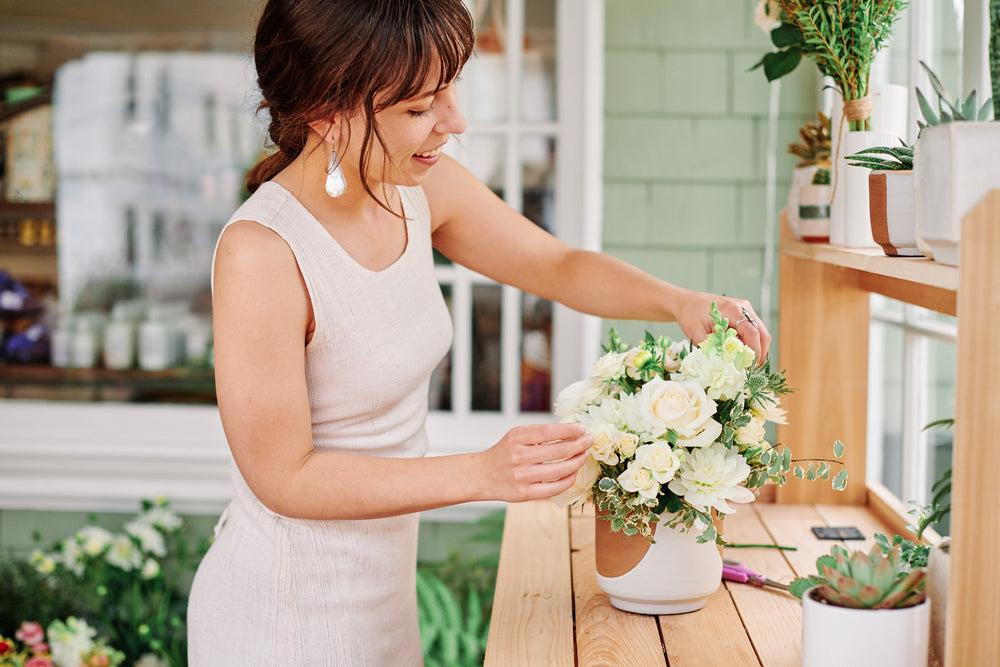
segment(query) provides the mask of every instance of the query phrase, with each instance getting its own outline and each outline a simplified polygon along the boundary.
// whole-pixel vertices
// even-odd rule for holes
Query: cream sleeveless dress
[[[422,664],[415,589],[418,513],[368,520],[304,520],[281,516],[264,507],[246,483],[235,463],[231,463],[233,498],[216,524],[216,538],[194,576],[187,612],[190,666],[195,667],[243,667],[278,664],[401,667]],[[358,264],[287,189],[268,180],[237,210],[228,223],[249,219],[270,228],[288,242],[312,300],[315,331],[305,350],[305,368],[311,411],[313,442],[318,451],[339,451],[385,457],[422,457],[429,447],[425,429],[430,374],[451,346],[452,322],[434,273],[429,209],[422,188],[398,186],[406,218],[407,242],[404,253],[386,269],[374,272]]]

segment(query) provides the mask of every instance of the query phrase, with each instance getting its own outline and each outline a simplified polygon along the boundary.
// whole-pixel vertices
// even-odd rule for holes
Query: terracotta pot
[[[721,584],[722,560],[718,547],[714,542],[698,544],[695,535],[669,528],[665,524],[671,515],[665,513],[653,528],[654,545],[641,535],[628,536],[621,532],[612,532],[610,521],[600,518],[605,513],[598,509],[595,519],[595,551],[597,578],[600,588],[607,593],[613,606],[622,610],[645,614],[679,614],[701,609]]]
[[[909,170],[892,171],[874,170],[869,174],[870,219],[872,235],[887,256],[919,256],[923,254],[917,245],[915,210],[915,196],[913,172]]]

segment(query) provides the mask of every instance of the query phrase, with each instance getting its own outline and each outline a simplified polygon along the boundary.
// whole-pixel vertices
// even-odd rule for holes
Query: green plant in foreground
[[[885,554],[880,544],[875,544],[868,553],[857,551],[850,552],[840,545],[833,545],[831,553],[817,559],[818,575],[795,579],[788,590],[799,599],[812,587],[818,586],[817,593],[821,599],[835,606],[862,609],[896,609],[914,606],[926,600],[926,568],[910,568],[903,557],[899,546],[893,547]]]
[[[927,567],[930,548],[929,545],[911,541],[899,535],[894,535],[891,542],[887,536],[881,533],[875,533],[873,537],[874,542],[880,547],[886,556],[895,548],[899,547],[902,558],[910,568]]]
[[[813,185],[831,185],[831,173],[830,169],[823,168],[817,170],[813,177],[812,182]]]
[[[950,122],[963,121],[973,121],[984,122],[989,120],[992,103],[992,98],[987,99],[983,104],[979,106],[977,91],[973,89],[965,99],[958,97],[952,101],[947,90],[933,70],[921,59],[920,64],[928,75],[932,86],[937,96],[937,111],[930,103],[919,88],[915,88],[917,99],[924,121],[917,121],[921,133],[927,126],[934,126]]]
[[[917,520],[915,525],[911,527],[919,540],[927,528],[943,519],[950,514],[951,508],[950,496],[952,487],[952,468],[947,468],[931,487],[932,498],[930,504],[923,506],[917,505],[911,513],[916,514]],[[951,418],[934,421],[926,425],[923,430],[940,427],[952,428],[955,421]]]
[[[913,169],[913,149],[901,140],[901,146],[895,147],[874,147],[865,149],[844,158],[850,166],[860,167],[877,170],[900,171]]]

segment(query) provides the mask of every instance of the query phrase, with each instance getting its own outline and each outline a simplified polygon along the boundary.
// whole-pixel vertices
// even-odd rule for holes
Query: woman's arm
[[[251,489],[268,509],[285,517],[312,519],[361,519],[397,515],[475,500],[500,499],[514,502],[554,496],[572,485],[592,441],[574,424],[529,425],[510,430],[498,444],[483,452],[427,458],[393,458],[314,450],[312,439],[310,408],[306,382],[304,345],[311,308],[305,286],[290,248],[277,234],[254,222],[240,220],[227,228],[220,239],[214,277],[213,316],[217,396],[222,423],[235,461]]]
[[[734,324],[740,336],[763,360],[767,354],[771,337],[748,301],[689,290],[666,282],[609,255],[571,248],[512,209],[454,160],[445,156],[424,180],[423,186],[429,201],[434,221],[434,246],[452,260],[501,282],[586,313],[608,318],[677,322],[688,337],[699,343],[714,327],[709,314],[710,303],[716,300],[722,314]],[[743,308],[750,314],[754,322],[742,317]]]

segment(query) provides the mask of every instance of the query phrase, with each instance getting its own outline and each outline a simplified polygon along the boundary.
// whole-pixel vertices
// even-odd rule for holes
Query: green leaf
[[[940,98],[946,100],[949,96],[947,91],[936,74],[934,72],[923,60],[919,60],[920,64],[927,74],[932,86],[939,97]]]
[[[603,477],[598,483],[598,488],[602,491],[606,492],[610,492],[614,490],[617,486],[617,482],[609,477]]]
[[[804,477],[804,470],[801,465],[796,465],[794,469],[794,475],[799,479],[803,479]]]
[[[992,105],[993,100],[991,96],[985,102],[979,109],[975,119],[981,122],[989,120],[990,112]]]
[[[789,471],[791,467],[791,450],[787,447],[783,450],[782,459],[782,470],[785,472]]]
[[[833,489],[838,491],[842,491],[846,489],[848,476],[848,472],[846,468],[845,468],[840,471],[832,481],[832,485]]]
[[[835,441],[833,449],[834,456],[838,458],[842,458],[845,452],[845,445],[839,439]]]
[[[968,96],[962,105],[961,112],[962,117],[967,120],[975,120],[977,112],[977,92],[973,89]]]
[[[788,23],[783,23],[771,31],[770,35],[773,45],[779,49],[795,45],[804,44],[804,39],[801,31],[795,25]]]
[[[806,476],[809,481],[816,481],[816,472],[812,465],[810,465],[806,473]]]
[[[940,118],[921,91],[917,87],[916,92],[917,101],[925,120],[928,125],[936,125],[940,123]]]
[[[768,465],[771,461],[773,455],[771,449],[761,454],[760,461],[762,465]]]
[[[788,592],[794,596],[801,599],[805,592],[812,587],[826,583],[824,578],[813,576],[808,577],[795,578],[789,585]]]
[[[765,76],[770,83],[792,72],[799,64],[802,58],[802,51],[796,47],[792,47],[781,51],[772,52],[765,55],[762,60]]]

